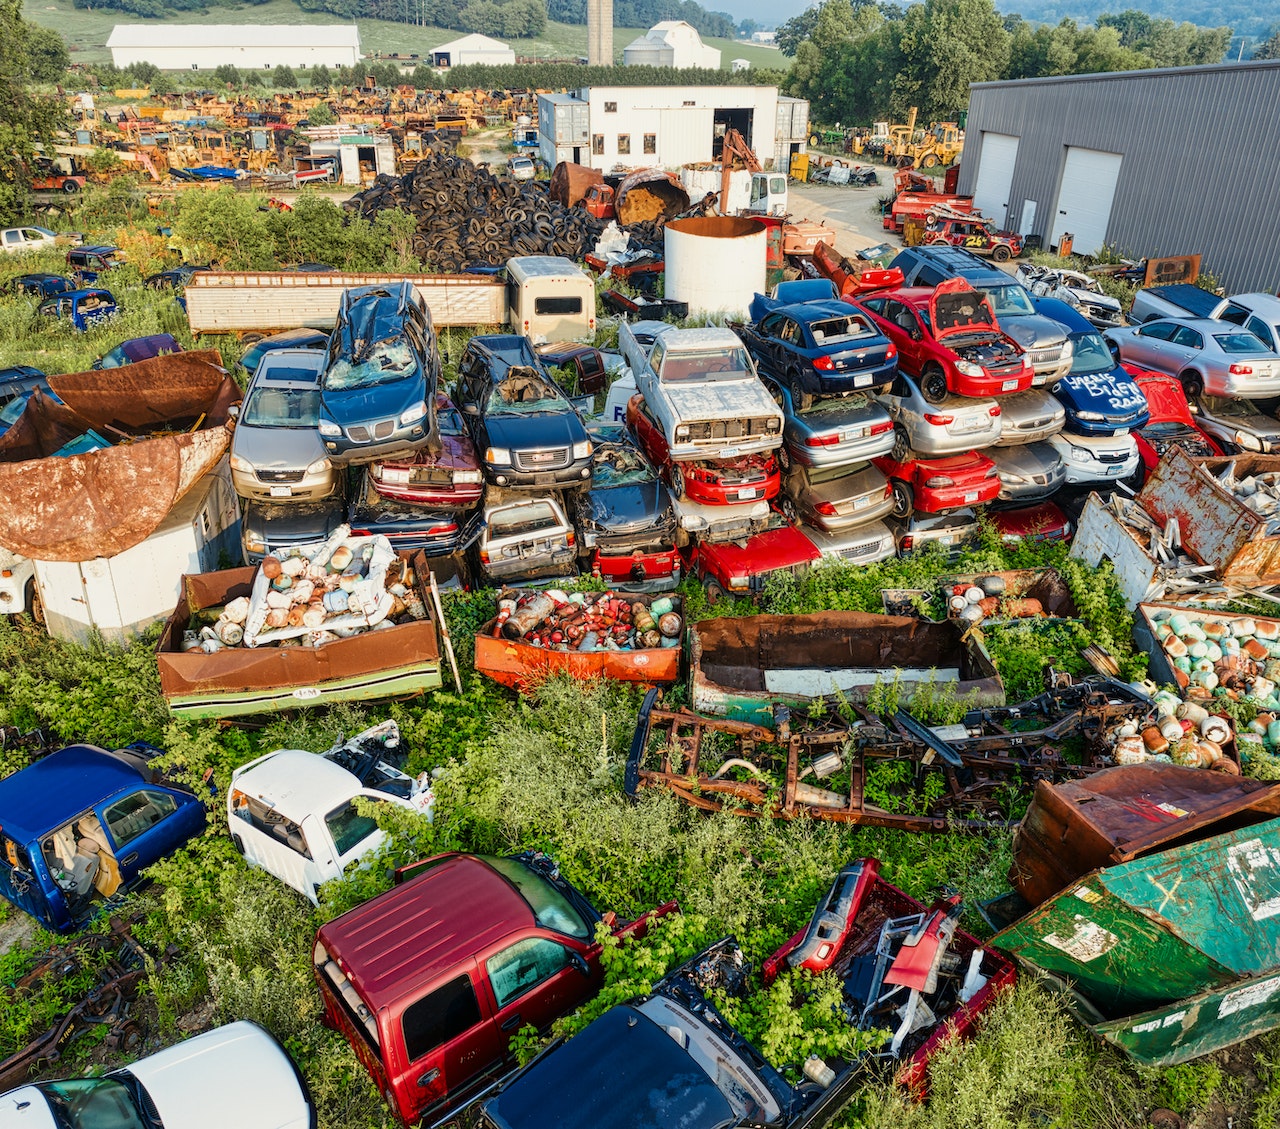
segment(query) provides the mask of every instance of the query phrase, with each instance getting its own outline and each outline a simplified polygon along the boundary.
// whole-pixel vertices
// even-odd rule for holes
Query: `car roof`
[[[320,755],[305,750],[283,749],[269,755],[239,774],[233,774],[233,786],[256,798],[270,802],[273,810],[298,823],[308,814],[318,813],[322,816],[351,797],[361,787],[359,779],[346,768]]]
[[[96,746],[81,744],[63,748],[0,781],[0,827],[9,837],[18,841],[30,841],[54,830],[112,794],[144,780],[137,768],[115,753]]]
[[[282,348],[271,350],[264,354],[256,369],[253,382],[257,386],[267,383],[275,385],[317,385],[327,361],[326,353],[321,350],[301,348]],[[273,375],[272,370],[291,370],[291,375]],[[298,376],[298,370],[303,370],[303,374]]]
[[[856,309],[845,302],[832,299],[823,299],[780,306],[768,313],[782,313],[800,323],[807,324],[838,317],[854,316],[864,321],[861,311]]]
[[[1249,333],[1243,327],[1217,319],[1197,318],[1165,317],[1167,318],[1152,319],[1152,321],[1169,321],[1210,335],[1228,333]],[[1143,324],[1150,325],[1151,321]]]
[[[109,291],[99,288],[84,288],[71,291],[66,291],[56,295],[51,296],[50,300],[58,300],[95,295],[105,297],[114,302],[114,297]]]
[[[321,926],[319,936],[330,956],[337,958],[371,1010],[376,1011],[407,997],[414,997],[437,976],[466,964],[476,953],[516,931],[536,925],[533,910],[516,889],[481,857],[453,853],[423,873]]]
[[[72,255],[81,254],[93,254],[97,253],[102,254],[119,251],[119,247],[112,245],[86,245],[80,247],[71,249],[68,253]]]
[[[1231,296],[1230,301],[1255,313],[1261,313],[1265,311],[1271,318],[1280,318],[1280,298],[1272,294],[1257,292],[1252,292]]]

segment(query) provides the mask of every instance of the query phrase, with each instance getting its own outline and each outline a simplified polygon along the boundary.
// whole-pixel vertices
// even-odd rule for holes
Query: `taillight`
[[[805,445],[813,447],[835,445],[839,442],[839,434],[827,436],[809,436],[805,441]],[[888,427],[893,427],[891,422]]]
[[[896,346],[890,343],[886,350],[886,360],[892,360],[897,357],[898,351]]]
[[[984,473],[984,479],[989,479],[997,477],[998,473],[998,467],[994,464]]]
[[[890,432],[894,429],[894,422],[891,420],[875,424],[870,429],[870,435],[878,435]]]
[[[934,476],[927,480],[925,484],[927,488],[936,489],[955,485],[954,480],[947,476]]]
[[[573,546],[575,543],[575,533],[573,530],[569,530],[566,534],[566,542],[568,546]]]
[[[487,549],[480,549],[479,555],[481,563],[488,564],[490,560],[490,555]]]
[[[912,535],[907,535],[902,538],[899,547],[902,550],[911,550],[913,547],[914,539]]]
[[[838,511],[832,503],[824,501],[819,503],[815,507],[815,512],[825,515],[836,515]]]
[[[954,417],[950,415],[943,415],[932,413],[924,413],[924,420],[928,423],[935,425],[942,426],[949,425],[954,422]]]
[[[452,522],[434,527],[427,531],[427,536],[433,536],[456,532],[458,528],[457,524]]]
[[[887,480],[886,485],[884,492],[884,497],[892,497],[892,486]]]
[[[1001,417],[1002,410],[998,404],[992,406],[989,410],[989,416],[993,418]]]
[[[813,367],[820,371],[830,371],[834,369],[835,365],[832,359],[827,356],[821,356],[813,360]]]
[[[1252,375],[1253,371],[1252,365],[1234,363],[1229,366],[1229,372],[1234,375]]]

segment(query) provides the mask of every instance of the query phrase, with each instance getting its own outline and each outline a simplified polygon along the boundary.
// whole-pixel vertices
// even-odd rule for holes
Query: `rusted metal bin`
[[[1182,546],[1199,561],[1215,568],[1223,580],[1252,587],[1280,583],[1280,535],[1266,535],[1267,521],[1218,484],[1214,477],[1234,462],[1236,478],[1280,470],[1280,456],[1240,455],[1229,458],[1193,459],[1176,445],[1161,461],[1137,498],[1150,515],[1162,523],[1174,517],[1180,530]]]

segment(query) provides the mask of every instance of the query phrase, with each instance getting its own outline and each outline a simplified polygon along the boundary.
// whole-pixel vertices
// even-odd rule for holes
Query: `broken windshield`
[[[565,410],[569,407],[568,403],[556,388],[529,367],[512,367],[491,392],[486,407],[486,412],[504,414],[532,414]]]
[[[597,446],[594,456],[592,485],[599,488],[646,484],[654,480],[654,474],[645,460],[635,449],[620,443],[604,443]]]
[[[372,343],[351,357],[341,356],[331,364],[324,377],[324,388],[332,390],[341,390],[372,387],[394,382],[413,375],[418,369],[418,363],[413,350],[407,339],[399,337]]]

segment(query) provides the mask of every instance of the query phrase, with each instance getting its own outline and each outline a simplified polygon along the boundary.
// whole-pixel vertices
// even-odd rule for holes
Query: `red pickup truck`
[[[601,920],[619,937],[642,935],[651,919],[677,909],[673,901],[625,925],[611,913],[601,916],[542,853],[526,852],[505,859],[453,853],[436,856],[397,871],[395,887],[320,927],[313,951],[313,964],[324,1007],[323,1021],[346,1037],[392,1110],[406,1127],[425,1118],[434,1122],[471,1098],[514,1064],[509,1041],[528,1023],[545,1032],[553,1021],[596,994],[603,980],[596,926]]]

